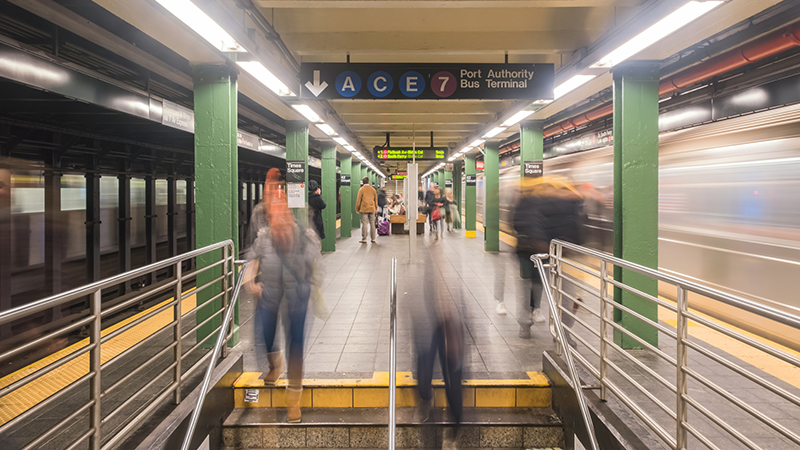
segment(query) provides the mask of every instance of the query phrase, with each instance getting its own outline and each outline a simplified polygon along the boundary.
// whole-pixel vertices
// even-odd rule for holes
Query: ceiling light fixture
[[[464,148],[459,152],[462,154],[464,154],[468,152],[474,148],[472,146],[468,146]]]
[[[576,75],[571,78],[558,86],[554,90],[554,98],[557,99],[579,87],[597,77],[594,75]]]
[[[227,52],[247,52],[242,46],[219,25],[197,6],[189,0],[155,0],[161,5],[185,24],[219,50]]]
[[[357,150],[352,146],[348,144],[343,146],[346,150],[357,153]]]
[[[478,139],[474,141],[468,146],[473,147],[478,147],[484,143],[485,143],[485,140],[481,139]]]
[[[311,109],[308,105],[302,104],[296,104],[292,107],[299,112],[311,122],[316,123],[323,122],[319,115]]]
[[[334,136],[338,134],[336,132],[330,125],[322,123],[320,124],[316,124],[316,127],[323,131],[326,135],[330,136]]]
[[[484,135],[483,137],[486,138],[492,138],[496,136],[500,133],[506,130],[506,127],[495,127]]]
[[[625,43],[590,67],[597,68],[610,68],[622,62],[683,27],[723,3],[723,0],[714,0],[702,1],[692,0]]]
[[[524,110],[519,112],[518,112],[512,116],[502,123],[502,126],[509,127],[514,125],[518,123],[529,116],[535,112]]]
[[[349,144],[344,138],[340,137],[334,137],[333,140],[339,144],[343,146],[348,146]]]
[[[237,64],[260,82],[279,96],[283,97],[294,96],[293,92],[261,63],[257,61],[238,61]]]

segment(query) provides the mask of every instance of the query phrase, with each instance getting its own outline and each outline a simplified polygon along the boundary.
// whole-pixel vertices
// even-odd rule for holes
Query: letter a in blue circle
[[[402,75],[399,82],[399,86],[402,93],[407,97],[414,98],[420,95],[424,90],[426,85],[425,80],[420,73],[413,71],[409,71]]]
[[[368,88],[370,93],[374,96],[380,98],[386,97],[393,90],[393,78],[386,72],[382,71],[378,71],[371,74],[368,79]]]
[[[361,79],[354,71],[344,71],[337,76],[336,83],[336,89],[339,93],[341,95],[348,98],[356,96],[361,88]]]

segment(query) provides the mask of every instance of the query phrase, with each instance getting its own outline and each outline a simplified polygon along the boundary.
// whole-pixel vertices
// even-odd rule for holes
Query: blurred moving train
[[[659,140],[659,264],[660,268],[783,310],[800,313],[800,296],[794,293],[800,274],[800,104],[677,131],[662,133]],[[587,202],[583,244],[611,252],[613,243],[613,146],[545,159],[545,173],[563,175],[596,201]],[[800,351],[800,330],[780,326],[765,320],[757,321],[752,317],[732,317],[725,306],[705,298],[691,298],[692,306],[712,315],[722,316],[756,333]],[[500,171],[500,230],[513,235],[512,223],[521,169],[509,161]],[[482,222],[484,190],[483,173],[478,176],[478,221]]]

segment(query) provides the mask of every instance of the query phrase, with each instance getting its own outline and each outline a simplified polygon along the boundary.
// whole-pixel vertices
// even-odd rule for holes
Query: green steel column
[[[286,121],[286,160],[303,162],[305,167],[305,179],[303,183],[303,188],[304,208],[295,208],[292,210],[298,223],[304,227],[308,227],[308,204],[307,206],[308,192],[307,188],[309,178],[308,155],[308,123],[305,121]]]
[[[494,252],[499,251],[499,142],[496,141],[486,142],[484,147],[485,203],[484,231],[485,239],[485,251],[490,252]]]
[[[322,241],[322,251],[333,252],[336,246],[336,219],[337,203],[336,180],[337,176],[336,169],[336,143],[324,143],[322,150],[322,182],[321,191],[322,197],[326,204],[326,208],[322,211],[324,228],[326,236]]]
[[[457,229],[461,229],[461,215],[462,207],[461,209],[462,191],[462,171],[463,161],[454,161],[453,180],[453,197],[456,204],[457,216],[458,214],[458,220],[453,222],[458,225],[454,227]]]
[[[524,163],[535,161],[543,162],[543,129],[544,121],[540,120],[527,120],[520,123],[520,182],[520,186],[525,182]],[[533,269],[532,265],[526,264],[520,264],[520,277],[525,278],[531,278]]]
[[[633,61],[617,67],[613,72],[614,178],[614,255],[628,261],[656,269],[658,264],[658,90],[660,75],[660,63],[652,61]],[[656,328],[620,310],[615,310],[614,319],[629,331],[651,345],[658,346],[658,333]],[[620,303],[653,321],[658,321],[658,306],[629,292],[616,288],[614,294],[615,301]],[[658,295],[657,280],[615,267],[614,278],[653,297]],[[615,329],[615,343],[629,349],[643,348],[642,344]]]
[[[233,239],[236,249],[232,257],[238,256],[238,195],[237,110],[237,90],[236,73],[225,65],[200,65],[194,67],[195,149],[195,176],[196,244],[198,248],[229,239]],[[210,299],[222,292],[222,282],[217,282],[197,294],[197,303],[206,305],[197,311],[197,322],[201,322],[218,312],[222,306],[221,297],[209,303]],[[197,330],[196,337],[204,348],[211,348],[214,344],[212,333],[221,323],[221,317],[217,316]],[[222,274],[222,269],[212,269],[197,275],[197,286],[207,284]],[[199,270],[221,260],[221,251],[196,258]],[[233,345],[238,342],[238,314],[236,315]]]
[[[341,220],[340,233],[341,237],[351,237],[353,216],[351,212],[353,209],[353,204],[351,194],[352,184],[355,180],[351,177],[351,186],[340,186],[340,192],[341,206],[340,211]],[[352,169],[352,157],[349,155],[341,161],[340,165],[341,171],[341,175],[351,175]]]
[[[355,208],[358,192],[361,186],[361,179],[363,176],[361,163],[354,159],[353,158],[351,180],[351,196],[352,204],[351,202],[352,224],[351,222],[352,229],[360,228],[360,217],[358,213],[356,213]]]
[[[465,236],[467,237],[476,238],[476,186],[474,185],[465,185],[465,219],[464,223],[465,229]],[[476,180],[477,173],[476,168],[476,155],[465,154],[464,160],[465,168],[465,179],[470,180],[468,179]]]

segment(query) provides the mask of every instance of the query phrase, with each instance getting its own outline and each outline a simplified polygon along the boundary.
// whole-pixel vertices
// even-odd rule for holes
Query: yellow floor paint
[[[89,369],[89,353],[86,353],[42,376],[22,387],[0,398],[0,425],[4,424],[36,405],[88,373]],[[173,311],[171,308],[157,314],[106,342],[101,345],[101,354],[102,364],[107,362],[139,342],[168,325],[173,319]],[[0,388],[5,387],[89,345],[89,337],[0,379]],[[101,334],[105,336],[146,315],[172,301],[171,298],[103,330]],[[191,295],[181,302],[182,311],[189,311],[197,305],[195,295]]]
[[[516,247],[517,243],[516,237],[506,233],[500,230],[499,235],[499,239],[503,242],[513,247]],[[481,222],[476,222],[476,227],[478,231],[484,232],[484,228]]]
[[[372,378],[354,379],[307,379],[302,382],[304,388],[302,401],[304,405],[320,408],[340,408],[389,407],[389,372],[374,372]],[[540,372],[527,372],[528,379],[483,380],[466,380],[462,381],[463,391],[463,403],[465,407],[481,407],[501,405],[523,407],[545,407],[550,405],[552,395],[548,379]],[[235,383],[235,408],[279,407],[284,406],[282,402],[287,380],[280,380],[273,386],[265,386],[258,372],[249,372],[241,375]],[[410,372],[397,372],[397,407],[412,407],[418,405],[417,383]],[[435,406],[446,406],[446,398],[443,379],[432,381]],[[245,390],[257,390],[259,394],[257,402],[245,402]]]

